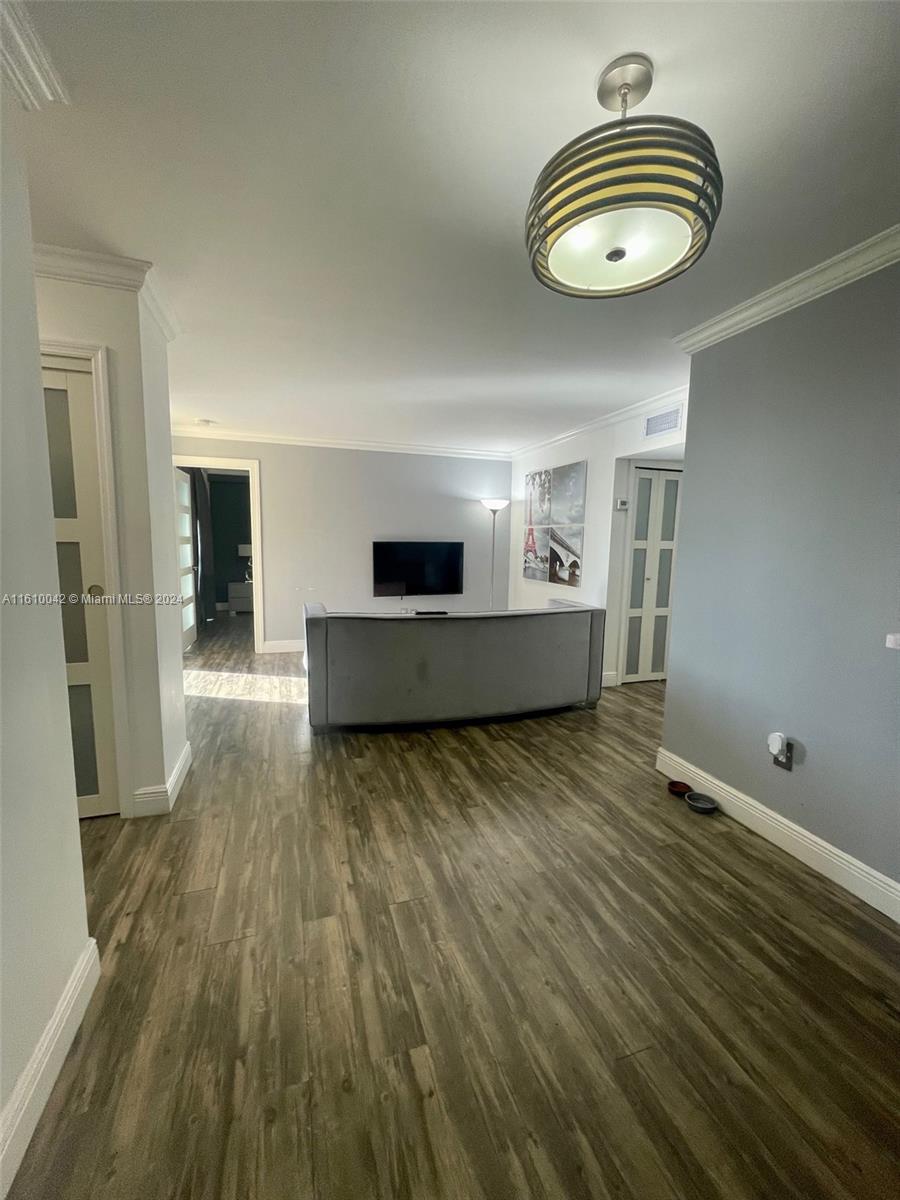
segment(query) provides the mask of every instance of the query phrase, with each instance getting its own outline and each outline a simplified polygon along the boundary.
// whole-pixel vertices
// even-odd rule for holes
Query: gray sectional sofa
[[[304,604],[310,726],[318,730],[339,726],[429,723],[519,714],[575,705],[595,707],[600,695],[605,610],[561,602],[553,602],[545,609],[433,615],[330,613],[320,604]]]

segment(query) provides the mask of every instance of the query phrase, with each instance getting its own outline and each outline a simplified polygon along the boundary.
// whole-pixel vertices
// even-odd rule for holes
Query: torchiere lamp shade
[[[589,131],[569,143],[550,160],[537,180],[526,217],[526,241],[533,272],[544,286],[568,296],[599,298],[629,295],[658,286],[692,266],[707,248],[722,205],[723,181],[713,142],[701,128],[681,119],[658,116],[618,119]]]

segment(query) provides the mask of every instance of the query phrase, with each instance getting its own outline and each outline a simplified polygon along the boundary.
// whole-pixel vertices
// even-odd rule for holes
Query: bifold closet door
[[[97,438],[92,377],[89,361],[78,369],[42,371],[60,593],[63,597],[62,616],[78,813],[81,818],[119,812],[106,591]]]
[[[680,472],[638,468],[635,472],[635,481],[628,565],[628,579],[620,683],[665,679],[671,618],[671,591],[674,566],[682,477]]]

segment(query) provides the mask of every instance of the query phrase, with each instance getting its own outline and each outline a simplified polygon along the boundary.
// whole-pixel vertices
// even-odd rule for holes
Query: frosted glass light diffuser
[[[682,217],[663,209],[633,207],[597,214],[570,228],[557,239],[548,255],[548,267],[555,279],[573,288],[612,292],[635,288],[667,272],[683,258],[689,249],[692,237],[691,225]]]

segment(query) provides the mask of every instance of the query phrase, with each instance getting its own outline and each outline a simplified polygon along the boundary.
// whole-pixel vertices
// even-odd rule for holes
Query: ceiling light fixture
[[[533,272],[542,285],[566,295],[580,297],[616,297],[648,290],[682,273],[697,261],[708,245],[721,208],[723,182],[713,143],[703,129],[678,118],[651,116],[628,119],[628,111],[648,96],[653,78],[653,65],[646,56],[634,53],[617,58],[602,71],[596,96],[603,107],[620,113],[619,118],[582,134],[560,150],[547,164],[536,182],[526,216],[526,241]]]

